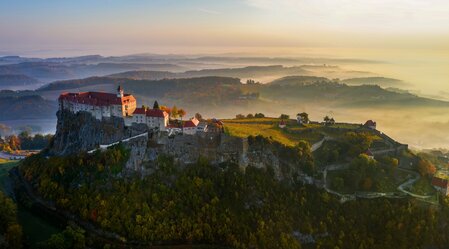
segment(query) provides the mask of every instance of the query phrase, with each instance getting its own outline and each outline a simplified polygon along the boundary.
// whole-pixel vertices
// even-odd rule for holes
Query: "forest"
[[[22,248],[23,244],[22,236],[23,236],[22,232],[22,228],[18,221],[17,216],[17,206],[12,199],[7,196],[0,190],[0,248],[5,248],[18,249]]]
[[[449,242],[448,226],[449,212],[449,198],[442,198],[440,207],[431,206],[413,199],[369,199],[340,203],[335,197],[312,185],[304,185],[300,182],[279,180],[275,177],[273,169],[248,167],[244,170],[233,164],[211,165],[204,159],[199,159],[197,163],[183,167],[178,166],[171,157],[159,155],[157,169],[152,175],[142,176],[137,174],[123,177],[122,168],[128,157],[128,151],[119,145],[104,152],[98,152],[92,155],[82,154],[66,157],[56,157],[46,158],[42,153],[29,157],[20,165],[20,171],[41,196],[56,203],[57,208],[70,211],[82,220],[91,222],[98,228],[118,234],[122,241],[152,244],[185,244],[189,245],[204,244],[226,246],[232,248],[380,248],[445,248]],[[114,245],[100,245],[91,238],[87,238],[86,245],[97,248],[114,248]],[[75,248],[69,242],[65,248]]]
[[[19,135],[11,135],[3,137],[3,139],[0,135],[0,151],[4,151],[9,152],[20,150],[40,150],[47,147],[54,135],[48,135],[36,134],[32,136],[26,131],[22,131]]]

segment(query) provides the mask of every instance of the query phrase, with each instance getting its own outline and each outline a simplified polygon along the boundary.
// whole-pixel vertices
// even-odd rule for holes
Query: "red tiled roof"
[[[146,109],[144,108],[136,108],[133,113],[134,114],[145,114],[146,113]]]
[[[365,122],[367,123],[363,124],[366,126],[376,126],[376,122],[373,121],[373,120],[369,120]]]
[[[146,114],[146,116],[153,117],[160,117],[162,118],[168,116],[168,113],[162,110],[158,109],[150,109],[140,108],[136,108],[133,114]]]
[[[197,126],[199,122],[197,119],[194,119],[184,122],[184,125],[183,126],[187,128],[197,127]]]
[[[223,126],[223,122],[221,120],[214,118],[212,119],[212,123],[219,124],[217,125]]]
[[[434,176],[432,180],[432,185],[435,186],[442,188],[447,188],[449,184],[448,180],[446,179],[444,179],[437,177]]]
[[[98,92],[82,92],[80,93],[62,93],[59,98],[59,100],[66,100],[75,103],[85,104],[89,105],[100,106],[119,105],[123,105],[132,102],[136,102],[136,100],[133,96],[129,94],[125,94],[123,98],[117,97],[117,94]]]
[[[146,112],[146,116],[153,117],[159,117],[163,118],[169,115],[168,114],[168,113],[162,110],[158,109],[147,109]]]

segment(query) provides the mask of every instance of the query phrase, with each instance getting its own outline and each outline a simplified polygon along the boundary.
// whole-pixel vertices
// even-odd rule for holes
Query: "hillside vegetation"
[[[16,86],[23,86],[28,85],[37,84],[40,82],[34,78],[21,74],[0,74],[0,87],[3,89]]]
[[[122,241],[148,244],[205,244],[238,248],[293,248],[297,249],[312,246],[323,248],[391,248],[445,248],[449,240],[444,223],[449,217],[449,202],[442,200],[442,209],[423,208],[421,204],[409,199],[380,199],[352,201],[342,204],[333,196],[311,185],[305,186],[298,182],[289,183],[276,180],[273,171],[269,168],[248,167],[244,172],[236,165],[213,166],[202,160],[182,168],[177,166],[171,158],[162,156],[157,160],[160,166],[152,175],[127,178],[116,177],[126,158],[126,153],[118,146],[105,152],[92,155],[83,154],[65,158],[46,158],[41,155],[29,157],[20,168],[22,173],[43,197],[56,203],[57,208],[69,210],[82,220],[92,223],[103,229],[117,233]],[[87,246],[103,248],[103,244],[89,238]],[[112,243],[107,248],[123,248]],[[420,236],[424,233],[433,236]]]
[[[408,86],[408,84],[400,80],[392,78],[380,77],[363,77],[359,78],[351,78],[342,80],[343,83],[350,85],[365,85],[363,84],[370,85],[378,85],[382,87],[404,87]]]
[[[47,118],[54,118],[57,108],[57,103],[54,101],[50,101],[45,99],[38,95],[27,95],[21,96],[21,94],[4,94],[7,96],[3,96],[0,93],[0,120],[26,119]]]

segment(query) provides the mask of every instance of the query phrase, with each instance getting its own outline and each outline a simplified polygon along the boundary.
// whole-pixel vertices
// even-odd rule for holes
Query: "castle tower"
[[[124,97],[124,91],[121,85],[119,85],[117,89],[117,97],[122,98]]]

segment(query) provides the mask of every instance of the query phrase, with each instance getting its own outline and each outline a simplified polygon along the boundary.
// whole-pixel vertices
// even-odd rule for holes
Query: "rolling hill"
[[[38,81],[48,82],[58,80],[62,80],[82,78],[93,76],[99,76],[122,72],[133,70],[157,70],[180,71],[184,71],[186,68],[172,64],[151,64],[129,63],[108,63],[86,64],[58,63],[60,62],[40,62],[23,62],[15,64],[0,65],[0,74],[9,74],[24,75],[40,80]]]
[[[350,85],[378,85],[382,87],[406,87],[410,85],[398,79],[397,79],[382,77],[363,77],[359,78],[351,78],[342,80],[341,82]]]
[[[31,85],[40,83],[37,79],[21,74],[3,74],[5,75],[0,75],[0,86],[3,90],[10,87],[21,86]]]
[[[9,96],[0,96],[0,121],[4,120],[29,119],[54,118],[57,108],[57,102],[53,101],[47,100],[38,95],[30,95],[26,96],[14,95],[16,96],[11,95]]]

